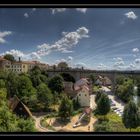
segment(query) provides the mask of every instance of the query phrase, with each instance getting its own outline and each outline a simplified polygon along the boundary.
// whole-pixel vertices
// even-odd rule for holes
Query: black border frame
[[[93,1],[88,0],[84,0],[84,3],[79,3],[80,2],[82,1],[83,2],[82,0],[75,0],[75,2],[79,2],[77,3],[73,3],[73,0],[71,0],[71,3],[63,3],[63,1],[62,1],[59,3],[52,3],[51,1],[47,3],[41,4],[43,0],[40,0],[40,2],[35,4],[31,2],[36,2],[36,0],[28,0],[29,3],[27,5],[26,1],[20,4],[15,3],[17,2],[7,4],[4,2],[0,3],[0,8],[53,8],[51,7],[56,8],[76,8],[78,7],[83,8],[140,8],[140,4],[133,4],[131,3],[127,4],[121,3],[123,4],[116,3],[118,4],[110,4],[109,2],[100,4],[97,1],[91,0]],[[0,132],[0,136],[20,136],[35,136],[37,139],[37,136],[57,136],[61,136],[59,137],[66,136],[102,136],[128,136],[130,137],[135,136],[140,136],[140,132]],[[91,2],[90,4],[89,1]],[[93,2],[94,1],[94,3],[92,3]]]

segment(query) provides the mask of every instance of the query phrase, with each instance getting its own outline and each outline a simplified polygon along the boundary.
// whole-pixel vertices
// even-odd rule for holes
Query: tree
[[[75,101],[75,98],[73,101],[73,106],[74,110],[76,110],[80,108],[80,104],[78,100],[78,96]]]
[[[63,69],[64,69],[68,68],[68,64],[65,62],[61,62],[58,64],[58,68]]]
[[[61,102],[59,109],[59,116],[60,116],[62,120],[68,120],[66,119],[70,118],[71,114],[72,116],[73,109],[73,105],[71,100],[69,99],[68,98],[66,95],[64,95]]]
[[[92,83],[96,83],[95,82],[97,78],[94,74],[90,74],[89,77],[91,79]]]
[[[37,96],[39,101],[45,104],[46,107],[49,107],[50,106],[52,102],[53,96],[50,90],[46,84],[42,83],[37,87]]]
[[[6,86],[5,81],[2,79],[0,79],[0,88],[5,88]]]
[[[137,95],[140,96],[140,83],[138,83],[137,86]]]
[[[72,76],[68,73],[61,73],[60,75],[63,77],[64,81],[67,81],[75,83],[75,80],[73,76]]]
[[[133,80],[129,78],[125,78],[123,84],[119,85],[118,84],[115,92],[115,93],[119,98],[125,102],[129,102],[132,98],[134,94],[134,91],[133,88],[134,90],[133,86],[134,88]]]
[[[35,66],[30,72],[30,77],[34,87],[36,87],[43,82],[46,83],[47,79],[47,76],[42,74],[41,72],[42,72],[40,68],[37,66]]]
[[[106,94],[102,94],[100,98],[97,103],[97,107],[96,110],[99,115],[104,115],[105,116],[110,110],[110,102],[108,96]]]
[[[100,91],[98,91],[95,97],[95,102],[97,103],[103,93]]]
[[[10,54],[6,54],[5,56],[4,54],[4,59],[6,59],[10,61],[15,61],[15,60],[14,56]]]
[[[48,86],[54,94],[54,92],[56,92],[60,94],[63,90],[64,88],[63,82],[63,78],[59,75],[57,75],[53,77],[48,81]]]
[[[36,95],[36,90],[32,85],[32,83],[29,77],[23,75],[19,77],[18,84],[18,93],[17,93],[19,98],[26,103],[32,102],[31,101],[33,95],[35,99]]]
[[[130,129],[131,132],[131,128],[137,128],[140,124],[140,117],[139,110],[137,106],[134,102],[131,101],[127,104],[126,104],[124,108],[122,120],[124,125],[125,125],[125,127]]]
[[[31,119],[26,119],[26,120],[22,118],[19,118],[18,121],[18,126],[19,132],[35,132],[36,131],[34,125],[35,127],[34,121]]]
[[[12,72],[11,71],[8,75],[6,82],[7,91],[8,93],[8,98],[9,96],[12,97],[16,94],[17,94],[18,90],[18,81],[19,77],[16,73]]]

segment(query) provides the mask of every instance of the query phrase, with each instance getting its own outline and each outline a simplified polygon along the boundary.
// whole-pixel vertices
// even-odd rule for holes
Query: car
[[[116,104],[115,103],[111,103],[111,106],[116,106]]]
[[[113,106],[112,109],[114,110],[118,110],[116,109],[118,108]]]

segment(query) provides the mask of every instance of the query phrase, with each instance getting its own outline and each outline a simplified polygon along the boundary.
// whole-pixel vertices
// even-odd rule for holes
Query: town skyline
[[[57,64],[62,61],[67,62],[70,66],[75,67],[82,67],[90,69],[105,70],[140,70],[140,55],[139,51],[140,35],[139,22],[140,24],[139,15],[139,9],[135,8],[0,8],[0,18],[2,19],[0,25],[0,55],[11,54],[17,58],[17,60],[19,56],[23,60],[36,60],[42,62],[48,63],[50,65]]]

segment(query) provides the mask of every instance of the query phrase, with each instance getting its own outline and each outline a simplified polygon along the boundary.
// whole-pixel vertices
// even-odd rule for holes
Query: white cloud
[[[80,39],[89,37],[88,35],[89,31],[86,27],[82,27],[80,28],[79,28],[75,31],[73,32],[65,33],[65,36],[63,33],[63,37],[59,40],[57,41],[53,44],[52,45],[44,43],[44,44],[37,46],[38,49],[37,54],[41,56],[47,55],[51,53],[51,52],[58,51],[63,52],[61,53],[65,53],[72,52],[68,49],[70,49],[76,45],[76,43],[77,45]]]
[[[74,60],[73,59],[73,57],[72,56],[68,56],[68,61]]]
[[[131,12],[125,13],[125,16],[130,19],[133,19],[134,20],[138,18],[138,16],[136,16],[136,15],[133,11],[129,11]]]
[[[36,8],[32,8],[32,11],[36,11]]]
[[[24,57],[26,55],[24,53],[18,50],[13,49],[9,51],[5,51],[7,52],[1,54],[1,55],[10,54],[14,56],[16,58],[20,57]]]
[[[116,57],[118,58],[112,58],[116,61],[115,62],[113,66],[115,69],[124,69],[125,65],[125,64],[122,58],[120,57]]]
[[[139,52],[139,49],[138,48],[134,48],[133,47],[132,52],[137,53]]]
[[[0,43],[5,43],[6,41],[4,38],[7,36],[12,34],[12,32],[10,31],[3,31],[5,32],[0,32]]]
[[[86,13],[87,9],[88,8],[76,8],[77,11],[84,13]]]
[[[24,13],[24,17],[27,18],[29,17],[29,14],[28,13]]]
[[[97,69],[101,69],[99,70],[103,69],[107,69],[108,67],[106,65],[101,63],[101,65],[100,63],[97,67]]]
[[[52,14],[53,14],[66,11],[66,8],[51,8]]]
[[[74,67],[79,68],[83,68],[81,67],[86,68],[87,68],[86,64],[82,62],[81,62],[74,64]]]
[[[135,63],[138,64],[140,64],[140,59],[138,57],[136,60],[135,58]]]

